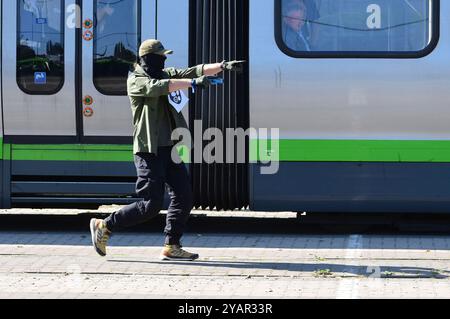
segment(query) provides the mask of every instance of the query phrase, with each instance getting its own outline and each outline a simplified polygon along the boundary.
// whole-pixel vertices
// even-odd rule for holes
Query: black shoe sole
[[[190,258],[183,258],[169,257],[162,255],[160,256],[160,260],[165,261],[194,261],[198,259],[199,259],[199,255],[195,255],[194,257]]]

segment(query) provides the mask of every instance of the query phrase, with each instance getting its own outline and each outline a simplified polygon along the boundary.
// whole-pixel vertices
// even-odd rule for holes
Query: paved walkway
[[[450,298],[449,257],[450,236],[359,236],[300,235],[190,234],[183,241],[187,248],[200,253],[201,259],[196,262],[163,262],[158,260],[162,236],[158,234],[117,234],[112,238],[108,258],[98,257],[90,245],[90,238],[88,232],[27,232],[1,231],[0,236],[0,298],[223,298]]]
[[[91,247],[89,231],[71,231],[49,232],[0,230],[0,298],[231,298],[450,298],[450,236],[322,235],[219,233],[190,233],[184,239],[185,248],[200,253],[201,259],[195,262],[162,262],[158,258],[163,238],[159,233],[125,233],[113,235],[106,259],[99,257]],[[235,212],[217,213],[196,211],[194,215],[267,218],[288,220],[296,216],[292,213],[267,213]],[[0,215],[51,215],[84,214],[84,211],[38,210],[0,210]],[[117,207],[102,207],[100,212],[111,212]]]

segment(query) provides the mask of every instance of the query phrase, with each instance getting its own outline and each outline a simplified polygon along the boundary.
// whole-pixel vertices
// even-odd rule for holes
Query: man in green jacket
[[[181,245],[181,239],[188,219],[193,206],[193,199],[189,176],[185,164],[177,164],[181,160],[172,158],[172,149],[174,145],[171,136],[174,129],[187,127],[185,119],[169,102],[170,93],[189,88],[206,88],[212,84],[208,76],[216,75],[224,70],[237,71],[242,71],[242,62],[238,61],[199,65],[188,69],[165,68],[165,62],[168,54],[173,54],[172,50],[166,50],[160,41],[151,39],[143,42],[140,47],[139,52],[140,62],[136,65],[133,73],[129,76],[127,84],[133,117],[134,131],[134,159],[138,177],[136,192],[143,200],[125,207],[114,213],[104,220],[92,219],[90,225],[93,245],[97,253],[102,256],[106,256],[106,245],[112,233],[117,230],[146,222],[159,214],[163,205],[166,183],[169,188],[171,201],[167,216],[165,235],[165,245],[159,257],[164,260],[193,260],[198,259],[199,255],[185,251]]]

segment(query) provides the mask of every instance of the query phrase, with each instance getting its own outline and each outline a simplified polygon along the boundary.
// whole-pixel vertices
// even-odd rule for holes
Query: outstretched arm
[[[220,63],[208,64],[204,65],[204,74],[208,76],[213,76],[218,74],[225,70],[230,71],[236,72],[240,73],[243,72],[243,64],[247,61],[234,61],[226,62],[228,61],[224,61]]]
[[[204,64],[192,67],[185,69],[181,69],[169,68],[164,70],[169,74],[171,79],[194,79],[203,76],[214,76],[226,70],[229,71],[242,72],[243,66],[244,61],[234,61],[228,62],[224,61],[220,63]]]
[[[205,75],[198,78],[190,80],[191,79],[171,79],[169,82],[169,92],[171,93],[176,91],[185,89],[193,87],[192,88],[194,89],[198,87],[202,88],[206,88],[211,85],[211,82],[209,78]]]
[[[169,82],[169,91],[170,93],[175,92],[179,90],[183,90],[186,89],[191,88],[192,84],[192,80],[188,79],[171,79]]]
[[[205,64],[204,67],[204,75],[211,76],[217,75],[223,71],[222,65],[224,64],[222,63],[216,63],[212,64]]]
[[[207,87],[211,84],[209,80],[205,77],[214,76],[220,73],[225,70],[233,71],[238,72],[242,72],[244,61],[234,61],[228,62],[224,61],[220,63],[208,64],[202,65],[203,71],[203,76],[194,80],[196,85]],[[174,92],[180,90],[186,89],[192,87],[192,81],[187,79],[171,79],[169,83],[169,92]],[[187,70],[193,70],[198,67],[194,67]]]

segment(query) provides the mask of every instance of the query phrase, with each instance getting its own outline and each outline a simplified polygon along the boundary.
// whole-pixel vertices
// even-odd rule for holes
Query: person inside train
[[[311,46],[306,37],[304,33],[304,27],[306,23],[307,15],[307,10],[306,6],[304,2],[299,0],[294,1],[290,2],[283,6],[282,11],[282,34],[284,43],[291,49],[295,51],[311,51]]]
[[[309,44],[311,49],[314,50],[315,45],[317,41],[319,28],[316,22],[320,17],[318,6],[315,0],[283,0],[282,5],[285,6],[289,5],[291,3],[295,4],[296,3],[300,5],[304,5],[306,9],[306,19],[305,23],[300,32]]]

